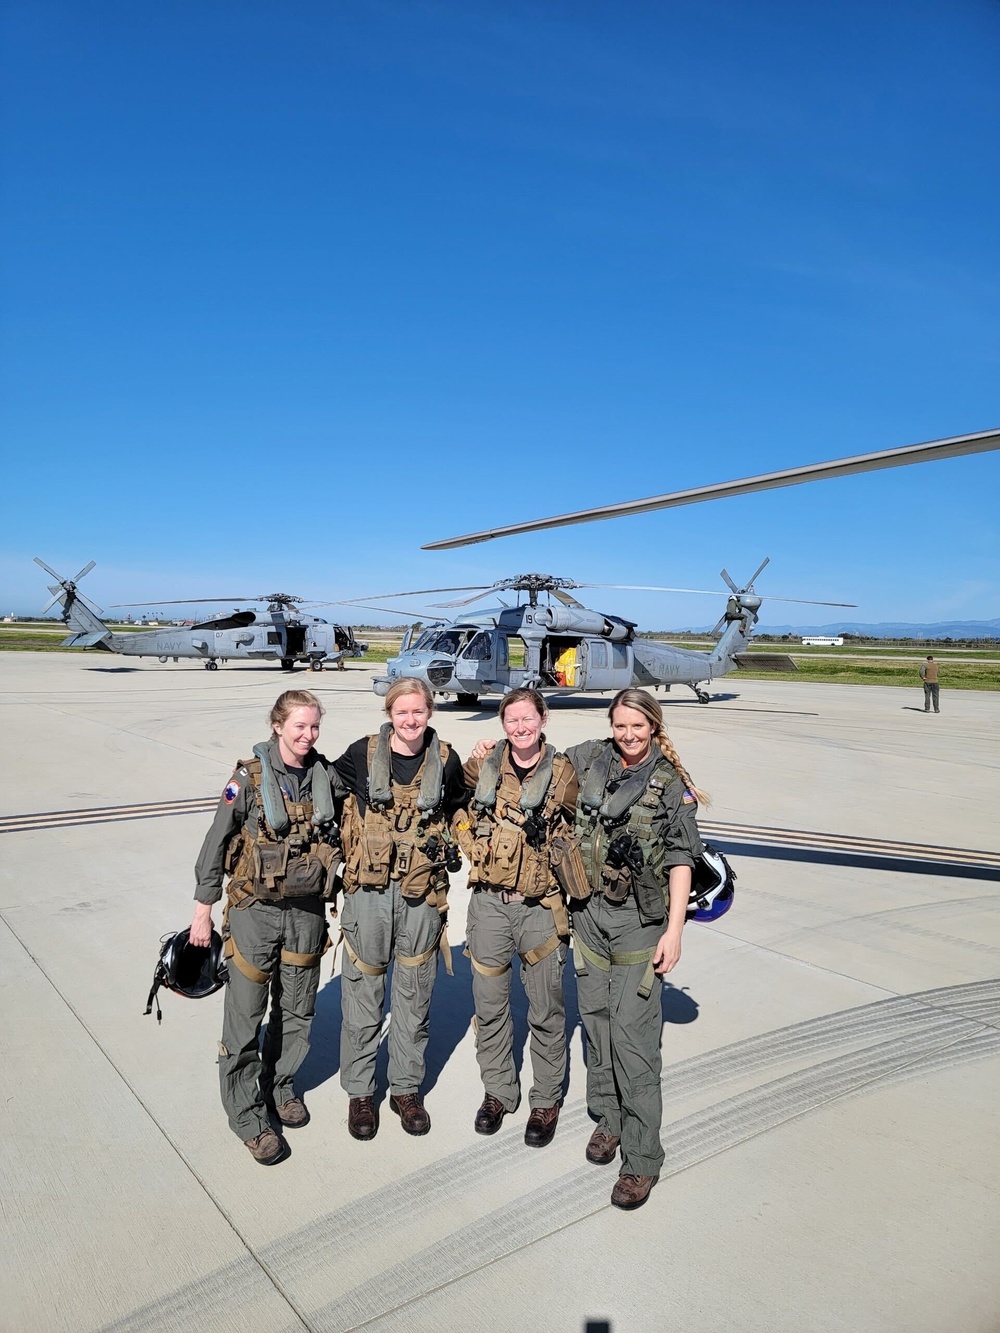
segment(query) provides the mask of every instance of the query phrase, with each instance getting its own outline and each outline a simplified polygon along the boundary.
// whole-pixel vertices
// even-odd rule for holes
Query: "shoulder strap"
[[[495,808],[502,765],[502,758],[510,743],[505,738],[499,742],[485,758],[482,763],[473,799],[479,809],[486,810]]]
[[[391,785],[391,759],[389,749],[389,739],[392,729],[391,723],[387,722],[382,725],[377,735],[368,736],[368,776],[367,783],[369,805],[385,808],[392,804]]]
[[[595,816],[600,810],[605,798],[605,792],[614,756],[613,745],[609,742],[598,753],[585,773],[580,792],[580,805],[588,815]]]
[[[291,823],[282,793],[268,756],[267,745],[262,743],[255,746],[253,753],[260,763],[261,772],[259,782],[265,819],[274,835],[279,839],[287,835],[291,827]]]

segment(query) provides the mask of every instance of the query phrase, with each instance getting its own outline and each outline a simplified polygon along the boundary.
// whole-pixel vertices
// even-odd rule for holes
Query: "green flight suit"
[[[653,951],[665,929],[666,905],[661,920],[643,924],[633,893],[617,905],[596,892],[584,902],[572,901],[570,907],[577,955],[581,944],[606,964],[604,968],[577,956],[577,991],[581,1017],[587,1037],[587,1096],[590,1113],[599,1118],[599,1128],[621,1140],[622,1175],[657,1176],[664,1159],[660,1138],[662,1115],[661,1072],[661,984],[657,979],[645,997],[639,992],[648,976],[648,962],[620,963],[612,957]],[[685,786],[676,775],[663,794],[656,821],[656,836],[664,851],[665,876],[672,865],[692,866],[703,848],[696,824],[696,802],[685,800]],[[585,775],[608,742],[591,741],[568,749],[567,753],[584,787]],[[645,786],[662,760],[656,745],[650,759],[632,769],[631,778]],[[623,767],[616,759],[608,774],[607,790],[622,778]],[[665,905],[668,883],[664,878],[662,886]]]
[[[320,974],[319,957],[327,941],[326,902],[318,895],[270,902],[249,898],[228,913],[228,930],[238,952],[250,967],[268,975],[266,981],[251,980],[230,957],[219,1056],[220,1092],[231,1128],[243,1142],[269,1129],[267,1099],[281,1105],[295,1097],[293,1078],[306,1056]],[[232,839],[239,836],[245,823],[256,829],[257,799],[248,770],[237,767],[226,787],[196,864],[196,901],[212,904],[221,898],[226,853]],[[269,761],[285,797],[293,801],[311,800],[311,771],[316,763],[328,764],[324,757],[311,750],[301,777],[285,769],[276,740],[268,744]],[[282,953],[316,958],[307,966],[282,961]],[[260,1032],[270,999],[270,1010],[263,1046],[258,1050]],[[340,784],[330,769],[335,795]]]

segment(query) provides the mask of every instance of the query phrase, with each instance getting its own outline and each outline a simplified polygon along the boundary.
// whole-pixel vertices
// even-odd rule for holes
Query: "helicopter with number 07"
[[[192,625],[126,632],[114,631],[102,618],[102,612],[80,594],[77,584],[96,565],[92,560],[72,579],[65,579],[36,556],[34,561],[57,581],[48,587],[52,597],[42,614],[58,603],[62,608],[62,618],[72,632],[61,646],[99,649],[129,656],[158,658],[160,664],[185,658],[200,660],[207,670],[217,671],[220,662],[236,659],[280,662],[282,669],[289,671],[300,661],[317,671],[331,665],[343,670],[344,658],[362,657],[368,645],[357,641],[350,626],[335,625],[295,608],[304,600],[281,592],[260,597],[175,599],[119,605],[168,605],[170,601],[186,604],[197,602],[266,602],[267,616],[251,610],[239,610]]]

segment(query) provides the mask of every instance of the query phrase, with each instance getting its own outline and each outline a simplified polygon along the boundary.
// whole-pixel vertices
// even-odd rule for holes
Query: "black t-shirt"
[[[353,743],[334,763],[335,770],[356,798],[360,813],[364,814],[367,801],[368,769],[368,739],[364,737]],[[458,809],[465,805],[467,796],[461,762],[454,750],[450,750],[444,771],[443,798],[443,812],[448,819]],[[416,755],[399,754],[390,748],[390,756],[392,781],[402,786],[408,785],[414,781],[426,754],[428,738],[425,734],[424,745]]]
[[[530,765],[523,767],[510,756],[510,765],[515,775],[522,785],[528,776],[537,766],[538,760]]]

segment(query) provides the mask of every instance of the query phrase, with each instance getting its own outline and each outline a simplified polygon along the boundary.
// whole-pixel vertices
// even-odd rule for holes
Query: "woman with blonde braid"
[[[570,747],[567,752],[580,780],[575,827],[589,896],[571,901],[579,1006],[587,1038],[587,1106],[598,1123],[585,1151],[588,1162],[609,1165],[621,1150],[621,1171],[610,1198],[615,1206],[630,1210],[645,1204],[664,1160],[659,1134],[662,1115],[660,1042],[662,1027],[659,978],[672,971],[678,962],[694,863],[703,850],[695,819],[699,793],[665,733],[661,706],[647,691],[631,688],[618,692],[609,709],[612,737]]]

